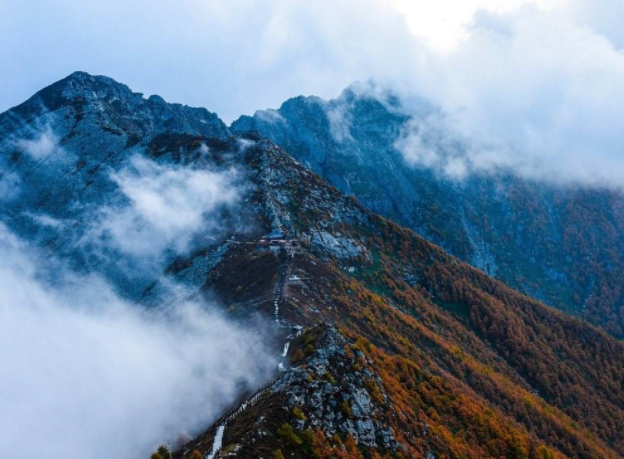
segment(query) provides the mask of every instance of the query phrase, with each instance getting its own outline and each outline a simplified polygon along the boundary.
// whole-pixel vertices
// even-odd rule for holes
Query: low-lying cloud
[[[167,439],[173,441],[180,430],[193,432],[213,419],[232,401],[243,387],[256,385],[265,380],[275,364],[265,351],[258,334],[245,331],[204,306],[181,299],[172,305],[147,311],[120,299],[104,281],[96,276],[77,276],[20,240],[0,225],[0,275],[4,288],[0,289],[0,347],[3,356],[0,382],[0,457],[42,457],[46,456],[132,459],[148,456],[151,450]]]
[[[35,137],[33,139],[21,140],[17,143],[19,149],[27,154],[34,160],[42,160],[54,157],[58,159],[62,158],[64,156],[64,152],[59,143],[59,138],[55,135],[50,126],[46,126],[43,130],[35,133]]]
[[[186,166],[136,157],[97,178],[102,192],[66,203],[66,208],[24,204],[20,214],[45,231],[46,237],[64,238],[60,250],[37,248],[40,239],[23,240],[0,222],[0,349],[3,355],[0,388],[0,457],[38,457],[49,456],[134,459],[148,456],[160,444],[174,441],[180,432],[199,433],[234,402],[243,389],[250,389],[267,381],[277,364],[265,346],[261,323],[251,330],[226,318],[221,308],[197,295],[196,286],[178,284],[163,274],[171,255],[183,253],[196,243],[203,247],[217,241],[223,234],[224,214],[235,212],[245,188],[244,178],[235,169],[212,170],[207,163]],[[75,154],[61,149],[57,137],[49,127],[25,135],[26,140],[7,139],[11,148],[16,148],[34,165]],[[0,175],[0,190],[25,191],[17,171]],[[127,298],[140,298],[146,285],[154,284],[148,308]],[[50,168],[50,180],[66,178],[61,168]],[[48,192],[38,181],[31,181],[31,194]],[[83,269],[74,262],[81,257],[89,260],[89,269]],[[13,226],[9,213],[0,217]]]
[[[415,161],[425,166],[432,164],[444,171],[448,169],[464,174],[474,172],[489,172],[505,169],[525,177],[562,183],[624,187],[624,97],[624,55],[608,38],[584,24],[576,22],[559,11],[547,12],[525,7],[517,12],[500,15],[482,12],[477,15],[462,46],[443,56],[431,56],[426,67],[417,74],[418,92],[443,108],[445,117],[434,121],[451,135],[464,140],[465,150],[456,156],[444,150],[422,150],[422,127],[406,133],[399,145],[409,161]],[[601,9],[598,3],[592,10]]]
[[[232,209],[239,203],[244,187],[236,170],[219,171],[172,165],[162,165],[140,156],[134,156],[127,167],[111,174],[112,179],[125,199],[121,205],[104,206],[90,237],[96,236],[107,245],[117,248],[126,255],[151,259],[170,249],[178,253],[185,251],[199,232],[204,239],[217,236],[221,229],[220,211]]]

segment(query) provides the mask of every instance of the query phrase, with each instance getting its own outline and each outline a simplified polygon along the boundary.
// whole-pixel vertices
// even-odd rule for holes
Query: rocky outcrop
[[[202,455],[210,454],[217,427],[226,425],[222,448],[215,458],[236,457],[255,458],[268,457],[276,450],[283,450],[288,458],[320,457],[318,452],[311,456],[312,450],[329,446],[324,439],[319,445],[318,438],[331,439],[331,443],[352,440],[358,447],[370,452],[376,451],[388,457],[398,451],[405,451],[406,447],[397,441],[390,416],[394,416],[394,410],[370,362],[353,342],[331,325],[318,325],[307,330],[293,341],[288,353],[289,365],[275,381],[245,398],[203,433],[175,452],[174,457],[181,458],[189,457],[195,449]]]
[[[321,326],[302,335],[293,345],[295,359],[299,350],[306,349],[311,355],[282,377],[281,381],[275,386],[274,391],[284,395],[289,410],[299,414],[294,423],[297,430],[303,431],[309,428],[320,429],[328,436],[339,434],[343,436],[351,435],[357,443],[367,447],[395,450],[397,446],[392,428],[384,418],[384,414],[389,408],[388,399],[381,386],[381,381],[370,368],[371,364],[356,347],[332,326]]]

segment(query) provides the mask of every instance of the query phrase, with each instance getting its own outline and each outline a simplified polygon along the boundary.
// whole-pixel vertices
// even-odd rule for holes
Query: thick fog
[[[218,235],[220,228],[219,212],[225,208],[232,208],[238,204],[244,187],[240,182],[239,175],[236,170],[216,171],[206,168],[195,168],[171,165],[161,165],[138,155],[131,158],[128,165],[117,171],[111,173],[111,178],[125,198],[123,202],[101,208],[94,217],[94,225],[88,237],[119,249],[122,253],[141,259],[153,259],[159,257],[166,249],[181,253],[188,248],[192,238],[199,232],[205,237]]]
[[[276,365],[266,352],[257,332],[247,331],[227,321],[210,306],[181,301],[148,311],[123,301],[97,276],[77,276],[66,270],[61,263],[27,245],[1,226],[0,231],[0,349],[3,355],[0,384],[0,457],[53,457],[127,458],[148,457],[150,451],[162,442],[174,440],[179,431],[193,432],[213,419],[232,402],[241,388],[261,384]],[[47,281],[54,277],[54,285]]]

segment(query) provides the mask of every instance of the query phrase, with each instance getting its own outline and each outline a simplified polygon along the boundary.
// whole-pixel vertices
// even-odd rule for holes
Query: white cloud
[[[4,171],[0,170],[0,200],[8,201],[15,198],[19,194],[21,185],[21,180],[18,174],[14,172]]]
[[[216,417],[237,396],[242,386],[262,383],[275,363],[266,354],[257,332],[250,333],[228,322],[217,314],[190,303],[177,303],[165,310],[159,309],[146,311],[120,300],[104,282],[96,277],[78,277],[67,272],[61,265],[40,256],[9,233],[4,227],[0,227],[0,277],[8,288],[0,288],[0,347],[3,356],[0,382],[0,457],[14,457],[17,450],[22,457],[50,456],[130,459],[145,457],[161,442],[175,439],[178,430],[194,431]]]
[[[265,122],[273,124],[276,123],[283,122],[284,120],[280,113],[276,110],[272,109],[265,110],[259,110],[254,114]]]
[[[624,46],[624,30],[621,25],[621,19],[624,14],[624,3],[618,0],[601,0],[597,1],[577,0],[569,0],[561,5],[556,11],[557,13],[567,17],[573,22],[583,24],[596,33],[605,36],[617,48],[621,50]]]
[[[563,0],[465,0],[461,1],[453,0],[439,0],[435,2],[430,2],[407,0],[390,0],[391,4],[406,16],[406,20],[412,32],[425,40],[437,50],[445,51],[456,47],[466,36],[465,26],[471,22],[475,13],[479,10],[485,10],[500,13],[512,11],[525,5],[532,5],[546,10],[551,9],[561,4]]]
[[[624,151],[624,56],[608,39],[585,26],[570,21],[566,16],[529,7],[515,12],[501,15],[482,12],[477,16],[466,41],[454,51],[443,55],[432,55],[427,65],[415,77],[419,93],[442,106],[447,115],[444,121],[447,130],[467,142],[467,149],[461,153],[468,172],[487,172],[503,168],[511,170],[525,177],[559,182],[624,187]],[[409,141],[398,144],[410,160],[418,159],[419,151],[409,149]],[[439,151],[438,163],[443,165],[449,152]]]
[[[24,213],[24,215],[29,217],[35,222],[44,227],[59,228],[63,225],[63,221],[50,216],[44,213],[36,214],[29,212]]]
[[[0,384],[0,457],[11,457],[17,451],[25,457],[53,456],[102,458],[109,457],[129,458],[145,457],[162,442],[174,440],[180,430],[196,433],[226,409],[244,389],[265,382],[277,365],[264,346],[261,327],[247,330],[226,320],[214,306],[188,301],[190,287],[159,278],[163,268],[163,250],[184,251],[194,236],[217,237],[221,228],[220,213],[224,208],[233,211],[245,186],[236,170],[219,171],[156,163],[136,156],[128,164],[110,176],[118,191],[105,207],[86,211],[79,222],[93,231],[86,237],[99,253],[109,257],[112,249],[117,255],[92,266],[98,272],[109,275],[108,261],[115,263],[114,273],[127,267],[130,277],[158,279],[161,293],[152,298],[153,307],[148,310],[123,298],[132,297],[133,280],[111,286],[97,274],[79,276],[49,254],[28,246],[0,224],[0,346],[3,356]],[[26,213],[38,224],[54,229],[62,223],[44,213]],[[53,145],[36,137],[38,144],[14,143],[40,153],[56,154],[46,146]],[[0,190],[19,188],[19,178],[6,173],[0,179]]]
[[[350,129],[352,121],[349,115],[346,111],[347,107],[343,104],[339,104],[333,107],[328,107],[327,112],[331,133],[335,140],[339,142],[343,142],[348,140],[352,140]]]
[[[407,164],[432,169],[452,179],[463,180],[472,170],[471,157],[467,153],[460,138],[449,128],[444,117],[439,113],[434,112],[422,117],[415,117],[404,125],[399,136],[394,144],[395,148],[402,153]]]
[[[59,140],[50,127],[46,126],[42,131],[36,133],[35,138],[26,140],[24,138],[17,143],[18,148],[26,153],[35,160],[42,160],[53,157],[57,159],[62,159],[64,156],[64,152],[59,144]]]
[[[190,245],[193,237],[199,233],[204,238],[216,236],[221,228],[219,212],[225,208],[232,208],[238,203],[242,189],[236,170],[218,171],[171,165],[160,165],[138,155],[131,159],[129,166],[110,175],[127,201],[123,204],[105,207],[99,211],[101,214],[94,229],[89,236],[91,241],[96,238],[114,246],[126,254],[147,258],[158,257],[164,250],[171,249],[177,252],[185,251]]]

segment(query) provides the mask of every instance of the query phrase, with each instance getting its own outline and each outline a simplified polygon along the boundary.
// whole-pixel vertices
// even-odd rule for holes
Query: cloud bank
[[[125,199],[123,204],[116,206],[106,206],[98,211],[101,215],[96,218],[96,224],[90,235],[130,256],[152,259],[159,257],[165,250],[172,250],[177,254],[188,249],[194,236],[201,232],[202,238],[214,238],[220,231],[222,222],[218,214],[225,209],[231,209],[238,204],[243,188],[236,170],[217,171],[172,165],[161,165],[140,156],[134,156],[128,166],[111,174],[112,179]]]
[[[501,169],[510,170],[528,178],[564,183],[624,187],[624,70],[624,55],[609,38],[583,24],[576,23],[559,11],[545,12],[530,7],[515,12],[501,15],[482,12],[476,16],[468,37],[461,47],[443,56],[431,56],[425,69],[416,75],[420,93],[442,107],[445,116],[427,120],[421,130],[430,130],[432,124],[437,124],[438,131],[445,129],[466,141],[466,151],[458,156],[443,151],[435,152],[423,150],[421,133],[414,130],[405,133],[399,145],[408,160],[465,174],[472,172],[489,172]]]
[[[265,343],[262,324],[255,324],[253,331],[227,319],[218,306],[198,298],[196,286],[178,283],[162,274],[172,257],[200,244],[205,248],[220,238],[229,219],[223,216],[236,210],[245,188],[245,178],[234,169],[210,169],[206,163],[194,167],[154,161],[138,155],[95,178],[101,187],[97,193],[41,207],[38,197],[48,192],[47,182],[20,180],[20,174],[38,178],[31,163],[45,167],[53,181],[63,179],[67,188],[81,188],[83,176],[65,174],[64,168],[48,167],[54,159],[74,155],[69,146],[66,151],[59,148],[57,136],[47,127],[19,139],[6,139],[8,152],[19,150],[23,155],[14,172],[0,175],[0,190],[15,190],[14,200],[0,217],[0,242],[0,350],[3,356],[0,378],[0,457],[41,457],[48,456],[133,459],[148,456],[161,443],[174,441],[181,430],[193,434],[213,422],[243,390],[265,383],[277,366]],[[10,217],[13,208],[45,234],[43,239],[24,230]],[[149,308],[135,303],[127,298],[143,298],[146,286],[155,286],[150,289]],[[63,238],[63,243],[52,249],[45,243],[51,238]],[[88,269],[75,261],[87,258]],[[24,198],[27,184],[32,195]]]
[[[60,263],[42,259],[41,254],[24,244],[2,226],[0,230],[0,277],[7,288],[0,289],[0,347],[3,357],[0,387],[0,456],[44,457],[49,456],[132,459],[147,456],[161,441],[174,440],[179,430],[194,431],[216,417],[236,396],[242,388],[261,383],[274,367],[257,334],[245,331],[198,304],[181,301],[167,308],[145,311],[118,298],[107,284],[96,276],[77,276],[65,270]]]

